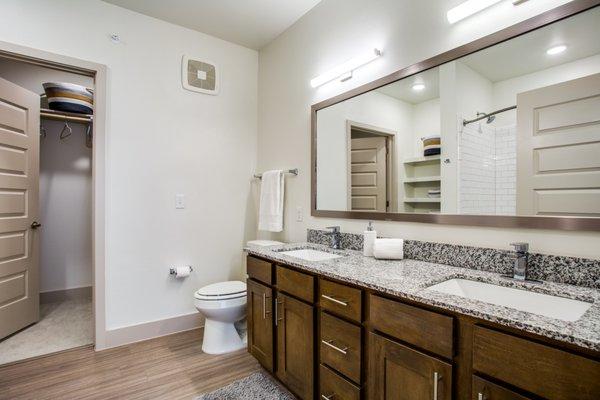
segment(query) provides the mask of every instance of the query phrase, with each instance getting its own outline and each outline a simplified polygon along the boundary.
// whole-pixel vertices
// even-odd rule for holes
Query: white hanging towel
[[[258,229],[263,231],[280,232],[283,230],[283,216],[284,194],[284,174],[282,170],[273,170],[262,173],[260,200]]]

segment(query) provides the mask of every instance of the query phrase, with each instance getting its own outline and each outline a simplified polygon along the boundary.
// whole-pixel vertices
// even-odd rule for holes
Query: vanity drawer
[[[472,395],[471,400],[531,400],[531,398],[525,397],[503,387],[487,381],[477,376],[473,376],[472,389]]]
[[[320,316],[320,361],[325,364],[356,382],[360,384],[361,372],[361,327],[342,320],[321,311]]]
[[[361,300],[361,290],[322,279],[319,280],[319,301],[322,308],[331,312],[358,322],[361,322],[362,301]]]
[[[328,399],[333,400],[360,400],[360,388],[351,383],[330,370],[329,368],[323,365],[320,365],[320,392],[318,398],[322,400]]]
[[[276,278],[277,288],[282,291],[312,303],[314,302],[314,277],[279,265],[276,265]]]
[[[372,328],[423,349],[447,358],[453,358],[453,317],[448,316],[370,294],[369,300],[369,321]]]
[[[270,262],[262,260],[252,256],[247,256],[247,275],[254,279],[270,285],[272,284],[272,265]]]
[[[570,399],[585,400],[600,399],[600,362],[524,339],[475,325],[473,336],[473,369],[494,378],[542,397],[555,400],[563,400]]]

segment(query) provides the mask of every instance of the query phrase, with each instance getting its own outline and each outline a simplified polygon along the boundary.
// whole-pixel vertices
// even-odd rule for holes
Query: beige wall
[[[108,330],[186,315],[198,315],[193,303],[193,294],[201,286],[219,281],[243,278],[243,256],[241,248],[256,226],[250,195],[251,174],[256,170],[258,52],[213,37],[123,9],[98,0],[2,0],[0,4],[0,40],[107,65],[106,171],[106,286],[106,324]],[[221,91],[217,97],[183,90],[181,83],[181,59],[184,54],[218,63],[222,71]],[[184,281],[169,277],[169,266],[194,265],[194,273]],[[185,195],[186,209],[175,209],[175,196],[178,192]],[[112,32],[120,35],[121,43],[115,44],[109,39]]]
[[[445,19],[445,10],[461,1],[433,0],[416,2],[412,1],[384,0],[373,2],[354,0],[324,0],[259,54],[259,96],[258,165],[260,170],[287,167],[300,167],[300,175],[287,179],[285,231],[276,237],[289,241],[306,240],[306,227],[319,228],[336,224],[346,231],[362,232],[367,221],[320,219],[310,217],[310,105],[402,68],[493,32],[567,2],[563,0],[531,1],[514,8],[509,2],[503,2],[475,16],[454,25],[449,25]],[[511,229],[482,228],[389,222],[376,222],[377,230],[383,235],[508,249],[511,241],[525,241],[530,243],[532,251],[545,253],[600,258],[599,233]],[[334,82],[316,89],[310,88],[310,79],[327,69],[351,58],[356,51],[368,49],[374,46],[382,46],[385,56],[355,72],[354,78],[344,83]],[[302,209],[304,217],[302,222],[296,222],[298,208]]]

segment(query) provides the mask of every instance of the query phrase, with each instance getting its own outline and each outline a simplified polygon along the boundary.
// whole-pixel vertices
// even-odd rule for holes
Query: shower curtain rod
[[[485,114],[485,113],[479,117],[475,118],[471,120],[467,120],[463,119],[463,126],[465,126],[469,124],[489,117],[497,114],[511,110],[518,108],[515,104],[514,106],[507,107],[499,110],[494,111],[490,113]]]

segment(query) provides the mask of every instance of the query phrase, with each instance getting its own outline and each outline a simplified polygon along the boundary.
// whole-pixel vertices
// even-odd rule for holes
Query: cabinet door
[[[273,336],[273,318],[271,313],[272,305],[272,289],[268,287],[251,280],[247,280],[247,295],[248,349],[249,351],[268,371],[273,372],[273,351],[274,347]]]
[[[485,380],[476,376],[473,376],[472,396],[472,400],[530,400],[530,399],[505,388]]]
[[[301,399],[313,399],[314,377],[314,360],[313,307],[300,301],[280,293],[278,293],[276,301],[277,347],[277,367],[276,376],[293,392]]]
[[[376,400],[390,399],[399,400],[451,400],[452,369],[450,365],[437,359],[369,332],[368,350],[369,356],[368,377],[369,399]]]

